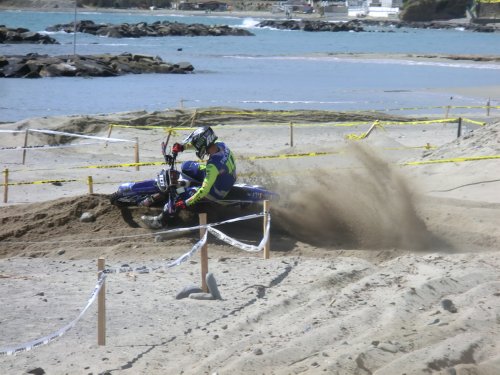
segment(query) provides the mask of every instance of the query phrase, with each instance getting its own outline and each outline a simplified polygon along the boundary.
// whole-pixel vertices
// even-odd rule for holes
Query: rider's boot
[[[164,227],[163,213],[158,214],[160,215],[154,216],[149,216],[145,215],[141,216],[141,219],[146,226],[151,229],[160,229]]]

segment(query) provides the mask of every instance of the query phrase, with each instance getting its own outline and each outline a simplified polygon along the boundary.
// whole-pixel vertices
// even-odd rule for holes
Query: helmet
[[[210,126],[205,126],[197,129],[187,137],[183,143],[191,143],[196,150],[196,154],[201,160],[206,154],[207,150],[218,138],[213,131]]]

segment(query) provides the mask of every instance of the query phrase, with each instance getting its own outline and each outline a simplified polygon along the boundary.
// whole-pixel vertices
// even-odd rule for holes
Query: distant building
[[[177,9],[182,10],[194,10],[215,11],[228,11],[228,4],[224,2],[217,1],[211,0],[199,0],[197,1],[182,1],[178,4]]]
[[[348,10],[348,16],[353,17],[374,17],[378,18],[397,17],[402,6],[403,0],[347,0]]]
[[[479,23],[500,23],[500,0],[474,0],[471,7],[468,10],[472,18],[472,22]]]

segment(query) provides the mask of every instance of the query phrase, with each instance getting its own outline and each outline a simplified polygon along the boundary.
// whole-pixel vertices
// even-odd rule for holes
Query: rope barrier
[[[270,214],[268,212],[258,214],[248,215],[214,223],[185,228],[178,228],[165,231],[156,232],[153,234],[187,231],[191,231],[202,228],[207,229],[202,237],[190,250],[173,261],[167,264],[165,268],[169,268],[183,264],[206,245],[209,232],[221,240],[233,246],[246,251],[255,252],[259,252],[263,250],[269,238],[270,228]],[[11,346],[4,348],[0,348],[0,356],[7,355],[13,355],[32,350],[36,348],[47,344],[62,336],[77,324],[78,322],[97,298],[101,289],[105,286],[106,273],[110,273],[109,269],[100,271],[98,281],[92,293],[85,306],[80,312],[78,316],[65,326],[54,332],[41,338],[17,345]],[[248,245],[228,236],[222,232],[214,228],[214,226],[262,217],[266,214],[267,220],[264,235],[258,246]],[[104,346],[104,328],[99,328],[99,340],[103,341]],[[120,238],[128,238],[131,236],[121,236],[112,238],[98,239],[96,240],[104,240]],[[76,242],[74,241],[57,241],[59,243]],[[100,317],[105,312],[98,312]],[[84,241],[95,240],[95,238],[91,238]],[[36,242],[39,243],[55,243],[53,242]]]
[[[0,349],[0,356],[5,355],[14,355],[18,354],[22,352],[29,351],[38,347],[48,344],[66,333],[75,326],[77,322],[81,319],[88,309],[95,301],[106,279],[106,275],[102,273],[99,278],[97,283],[93,291],[84,308],[80,312],[78,316],[69,323],[60,329],[50,334],[38,339],[34,340],[21,344]]]

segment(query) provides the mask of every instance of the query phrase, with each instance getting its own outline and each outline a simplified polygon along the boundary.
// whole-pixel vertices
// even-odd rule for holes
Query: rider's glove
[[[187,207],[186,202],[184,200],[180,199],[175,203],[175,208],[178,209],[186,209]]]
[[[182,144],[178,143],[174,143],[174,145],[172,147],[172,152],[174,153],[178,153],[184,151],[184,146]]]

